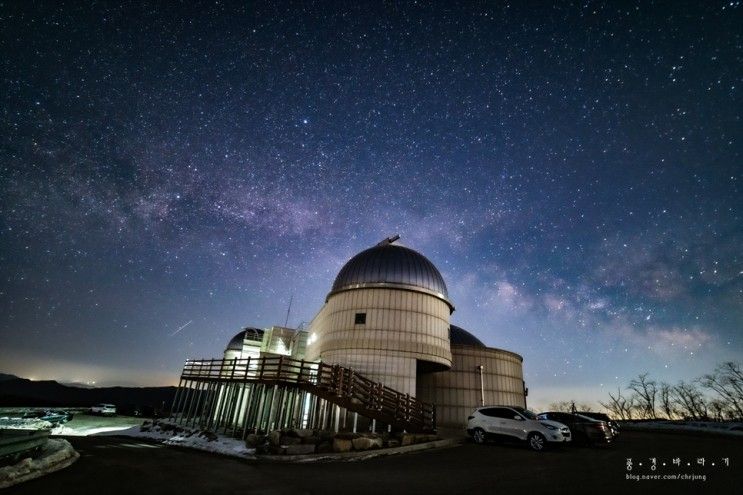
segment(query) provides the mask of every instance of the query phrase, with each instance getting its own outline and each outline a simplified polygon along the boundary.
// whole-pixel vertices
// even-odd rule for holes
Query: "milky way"
[[[1,97],[0,130],[0,303],[1,371],[30,376],[113,383],[170,383],[186,357],[219,356],[229,338],[243,326],[283,325],[291,295],[290,326],[310,321],[319,308],[341,265],[355,253],[394,233],[441,269],[457,309],[452,319],[491,345],[523,354],[526,379],[536,401],[562,397],[597,399],[642,371],[671,382],[710,371],[718,361],[743,357],[743,269],[740,207],[743,39],[741,2],[711,2],[688,6],[586,2],[526,8],[518,5],[361,3],[343,6],[306,2],[290,4],[99,4],[14,2],[0,7]]]

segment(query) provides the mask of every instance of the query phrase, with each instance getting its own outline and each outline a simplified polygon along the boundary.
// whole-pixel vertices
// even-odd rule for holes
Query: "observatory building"
[[[373,429],[379,423],[402,429],[435,430],[437,426],[463,427],[471,410],[483,404],[499,404],[525,407],[527,390],[523,381],[522,357],[513,352],[486,346],[471,333],[449,322],[455,307],[448,295],[446,283],[437,268],[422,254],[396,243],[399,236],[389,238],[351,258],[340,270],[322,306],[306,330],[277,327],[267,329],[245,328],[228,343],[222,360],[188,360],[174,405],[182,420],[206,423],[244,433],[249,430],[265,430],[283,426],[347,429],[351,412],[354,432],[360,425]]]

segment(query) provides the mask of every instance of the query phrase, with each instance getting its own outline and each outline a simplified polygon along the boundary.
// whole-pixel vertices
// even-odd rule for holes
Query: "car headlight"
[[[558,430],[559,428],[555,426],[548,424],[543,424],[547,429],[552,430]]]

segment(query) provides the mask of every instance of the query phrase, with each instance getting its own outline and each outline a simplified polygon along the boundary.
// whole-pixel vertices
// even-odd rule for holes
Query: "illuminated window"
[[[356,313],[355,316],[355,324],[365,324],[366,322],[366,313]]]

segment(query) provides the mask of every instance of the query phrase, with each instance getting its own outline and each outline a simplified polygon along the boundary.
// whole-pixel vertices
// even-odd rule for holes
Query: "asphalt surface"
[[[187,493],[242,494],[363,494],[390,495],[400,493],[410,494],[505,493],[515,494],[562,493],[737,493],[743,479],[743,442],[738,438],[690,434],[638,432],[623,432],[618,443],[607,448],[568,447],[535,454],[519,444],[496,443],[482,446],[469,443],[456,447],[405,455],[375,458],[367,461],[300,464],[259,463],[161,445],[138,439],[118,437],[71,437],[67,438],[82,456],[77,462],[65,470],[4,490],[3,494],[183,494]],[[626,474],[705,476],[705,480],[628,480]],[[627,458],[632,458],[633,471],[627,471]],[[650,470],[651,458],[656,458],[656,471]],[[673,464],[673,458],[681,459],[680,467]],[[705,466],[696,463],[698,458],[705,458]]]

